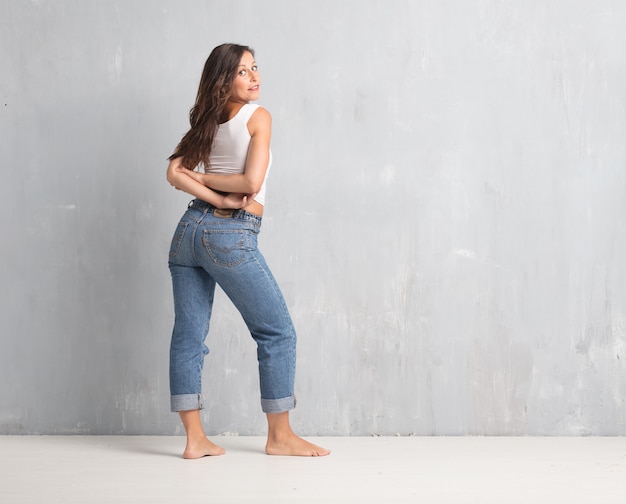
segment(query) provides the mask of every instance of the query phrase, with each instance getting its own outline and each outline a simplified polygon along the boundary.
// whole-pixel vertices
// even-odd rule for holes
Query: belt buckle
[[[234,212],[234,209],[218,209],[216,208],[213,213],[214,216],[221,218],[231,218]]]

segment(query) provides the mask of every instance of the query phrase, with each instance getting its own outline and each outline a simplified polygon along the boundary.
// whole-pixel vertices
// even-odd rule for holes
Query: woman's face
[[[246,51],[242,56],[238,68],[237,72],[232,85],[232,90],[230,100],[239,103],[246,103],[258,99],[260,87],[260,75],[256,63],[252,54]]]

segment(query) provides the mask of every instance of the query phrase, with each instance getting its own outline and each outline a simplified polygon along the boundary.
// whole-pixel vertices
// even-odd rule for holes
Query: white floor
[[[329,457],[317,459],[270,457],[263,453],[264,439],[259,437],[217,437],[213,439],[227,449],[226,456],[189,461],[182,459],[183,437],[0,436],[0,504],[42,503],[246,503],[335,503],[495,503],[502,504],[525,503],[626,503],[626,438],[597,438],[367,437],[311,438],[316,443],[331,448],[333,452]]]

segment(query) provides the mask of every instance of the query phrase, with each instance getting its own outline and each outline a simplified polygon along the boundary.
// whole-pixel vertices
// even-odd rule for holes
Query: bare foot
[[[330,450],[317,446],[291,433],[278,439],[268,439],[265,450],[268,455],[299,456],[312,456],[314,457],[330,455]]]
[[[226,452],[223,448],[213,443],[207,437],[203,437],[196,440],[187,440],[187,444],[182,458],[189,459],[196,459],[208,456],[217,456],[222,455]]]

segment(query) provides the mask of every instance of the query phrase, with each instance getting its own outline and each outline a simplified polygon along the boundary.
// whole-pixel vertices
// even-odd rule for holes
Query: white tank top
[[[259,105],[249,103],[244,105],[232,119],[219,125],[209,158],[210,165],[208,169],[203,166],[205,172],[209,173],[230,174],[239,174],[244,172],[249,145],[251,137],[247,127],[247,123]],[[271,150],[266,174],[262,186],[254,200],[263,205],[265,204],[266,182],[271,166],[272,157]]]

